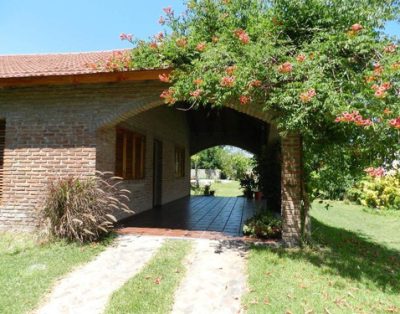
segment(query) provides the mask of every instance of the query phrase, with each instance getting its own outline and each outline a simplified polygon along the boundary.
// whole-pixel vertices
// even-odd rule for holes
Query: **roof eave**
[[[159,75],[163,73],[169,73],[171,69],[153,69],[151,70],[137,70],[131,71],[109,72],[104,72],[80,74],[57,75],[41,76],[19,77],[0,78],[0,88],[17,87],[48,85],[66,85],[89,84],[121,82],[140,81],[148,81],[159,80]]]

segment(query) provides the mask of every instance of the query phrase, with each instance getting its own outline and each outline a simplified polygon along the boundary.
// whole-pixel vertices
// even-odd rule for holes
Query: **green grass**
[[[322,204],[316,204],[312,210],[313,238],[316,244],[314,248],[294,249],[271,249],[260,247],[253,247],[250,252],[248,267],[250,292],[244,297],[244,305],[250,313],[400,313],[400,221],[398,213],[385,213],[380,215],[355,205],[346,205],[340,202],[332,202],[330,209],[326,210]]]
[[[28,234],[4,233],[0,233],[0,313],[4,314],[8,313],[13,314],[29,312],[35,308],[46,293],[49,292],[56,279],[71,271],[74,267],[90,260],[97,254],[103,250],[107,241],[100,244],[84,245],[70,244],[60,241],[40,245],[35,241],[33,236]]]
[[[215,190],[215,196],[226,197],[233,197],[242,196],[243,192],[240,186],[240,182],[236,181],[231,181],[223,183],[221,182],[216,182],[211,184],[211,190]],[[191,188],[191,195],[203,195],[203,186],[202,186],[198,189]]]
[[[228,197],[233,197],[240,196],[244,195],[240,187],[240,183],[237,181],[230,181],[226,183],[214,183],[211,185],[211,189],[216,191],[214,196]]]
[[[120,289],[113,294],[105,312],[109,314],[114,313],[118,314],[122,313],[126,314],[131,313],[169,313],[172,309],[174,293],[184,274],[184,269],[183,260],[190,250],[191,246],[190,241],[176,240],[169,240],[163,244],[161,248],[140,273],[132,278]]]

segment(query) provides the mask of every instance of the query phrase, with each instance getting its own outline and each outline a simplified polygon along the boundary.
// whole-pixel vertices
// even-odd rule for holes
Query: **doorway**
[[[155,139],[154,141],[153,148],[153,207],[160,207],[162,204],[162,162],[163,150],[163,146],[161,141]]]

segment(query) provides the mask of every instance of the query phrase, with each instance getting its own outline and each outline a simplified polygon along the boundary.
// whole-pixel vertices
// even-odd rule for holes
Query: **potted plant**
[[[263,194],[262,191],[257,190],[255,191],[254,192],[254,196],[255,200],[261,200],[263,198]]]
[[[255,185],[254,175],[252,173],[250,174],[246,174],[244,178],[240,180],[240,185],[243,190],[243,192],[244,196],[250,199],[253,198],[254,191]]]
[[[204,195],[207,196],[214,196],[215,194],[215,190],[211,190],[211,184],[206,184],[204,187]]]

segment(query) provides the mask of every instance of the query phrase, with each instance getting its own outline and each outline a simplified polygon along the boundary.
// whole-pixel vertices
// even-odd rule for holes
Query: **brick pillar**
[[[301,235],[301,210],[302,188],[302,171],[301,166],[302,144],[300,135],[296,134],[290,134],[283,138],[282,139],[282,169],[281,192],[281,196],[282,200],[281,205],[281,209],[283,220],[283,225],[282,240],[289,246],[295,246],[299,244]]]

